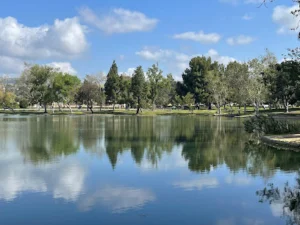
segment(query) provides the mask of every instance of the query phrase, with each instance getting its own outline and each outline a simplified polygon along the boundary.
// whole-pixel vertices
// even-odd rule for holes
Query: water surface
[[[124,116],[24,116],[2,115],[0,119],[0,223],[5,225],[16,224],[70,224],[74,225],[93,224],[144,224],[175,225],[180,224],[201,225],[214,224],[218,225],[279,224],[286,224],[288,215],[283,216],[283,202],[279,200],[270,204],[260,202],[256,192],[271,183],[281,188],[288,181],[291,185],[295,184],[300,164],[300,155],[296,153],[269,149],[249,140],[250,136],[244,132],[242,120],[236,119],[193,116],[168,116],[146,117]]]

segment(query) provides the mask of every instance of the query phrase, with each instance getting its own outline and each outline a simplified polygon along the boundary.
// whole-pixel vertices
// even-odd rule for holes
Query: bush
[[[28,107],[29,105],[28,101],[24,99],[22,99],[21,101],[20,99],[19,106],[19,107],[24,109]]]
[[[271,116],[265,115],[258,115],[251,118],[251,119],[244,122],[244,125],[246,132],[251,133],[255,133],[260,135],[267,134],[283,134],[296,133],[300,131],[300,126],[295,124],[292,124],[286,121],[276,120]]]

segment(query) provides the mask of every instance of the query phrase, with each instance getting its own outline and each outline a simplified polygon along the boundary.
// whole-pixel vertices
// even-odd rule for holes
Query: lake
[[[293,217],[293,213],[287,213],[283,217],[283,202],[279,199],[272,202],[265,201],[261,202],[257,192],[272,183],[282,189],[287,181],[291,186],[295,185],[300,165],[300,155],[296,153],[271,149],[250,140],[250,136],[244,132],[243,119],[238,119],[192,116],[163,116],[151,117],[90,115],[84,116],[41,116],[0,115],[0,223],[5,225],[18,224],[51,224],[59,225],[110,224],[205,225],[211,224],[220,225],[243,225],[284,224]]]

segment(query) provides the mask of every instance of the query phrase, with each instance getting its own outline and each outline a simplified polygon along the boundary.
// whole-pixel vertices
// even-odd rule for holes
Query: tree
[[[99,106],[100,108],[100,112],[102,109],[102,107],[105,102],[106,98],[104,87],[104,85],[106,81],[106,75],[105,77],[104,73],[100,72],[100,73],[93,75],[87,75],[86,78],[89,82],[96,84],[98,88],[98,92],[96,92],[95,100]]]
[[[189,92],[182,98],[182,102],[184,106],[185,104],[192,112],[193,110],[193,104],[195,104],[194,96],[190,93]]]
[[[27,96],[25,97],[28,97],[31,104],[35,104],[37,103],[44,106],[44,112],[47,113],[47,105],[53,102],[54,101],[53,82],[55,71],[54,69],[48,66],[33,65],[33,66],[28,65],[26,69],[24,71],[20,79],[21,81],[25,82],[22,86],[23,92],[26,92]]]
[[[124,104],[126,104],[126,108],[127,106],[128,108],[134,103],[131,90],[131,77],[124,74],[120,76],[120,98],[119,103]]]
[[[143,70],[141,66],[138,66],[134,72],[132,78],[131,89],[133,94],[133,98],[135,99],[137,105],[137,109],[136,114],[139,114],[140,110],[143,105],[144,101],[146,100],[147,92],[147,88],[144,74]]]
[[[160,83],[159,84],[158,91],[158,95],[156,100],[156,104],[164,106],[166,106],[171,103],[172,104],[176,103],[175,102],[176,90],[176,83],[172,76],[172,74],[168,74],[167,77],[163,77]]]
[[[298,87],[300,83],[300,62],[294,61],[285,61],[278,65],[277,69],[278,71],[276,75],[276,82],[275,80],[276,86],[276,95],[281,101],[287,113],[289,112],[289,104],[293,104],[297,102],[296,94]]]
[[[208,98],[209,94],[207,90],[207,83],[206,78],[209,72],[210,71],[217,67],[218,63],[216,62],[212,63],[212,61],[210,57],[207,58],[203,56],[201,57],[198,56],[190,60],[189,66],[182,75],[184,88],[181,88],[184,93],[185,91],[184,95],[188,93],[189,91],[194,96],[196,103],[206,103],[211,109],[211,105]]]
[[[244,104],[244,112],[246,109],[246,104],[248,100],[248,96],[247,87],[249,78],[248,67],[246,64],[242,64],[238,62],[234,61],[236,62],[230,62],[227,66],[225,72],[225,77],[227,78],[222,81],[227,83],[228,91],[228,96],[226,96],[230,102],[233,102],[239,104],[239,107]]]
[[[92,82],[87,79],[85,79],[81,87],[80,87],[76,97],[76,101],[82,104],[86,104],[87,106],[87,110],[89,110],[93,113],[94,113],[93,108],[93,102],[96,101],[98,92],[99,90],[97,84],[96,84]]]
[[[120,79],[118,73],[118,69],[117,65],[115,61],[114,60],[107,76],[107,79],[104,86],[106,97],[107,95],[107,101],[112,103],[113,105],[113,111],[115,108],[115,104],[117,103],[119,95],[120,89]]]
[[[1,106],[5,109],[9,109],[13,111],[14,111],[13,108],[14,108],[16,104],[15,100],[15,96],[14,93],[6,91],[4,91],[0,89],[0,102]]]
[[[70,106],[70,104],[75,101],[75,96],[78,91],[80,87],[81,82],[78,77],[65,73],[57,72],[54,77],[53,86],[54,98],[57,103],[62,103],[67,104],[72,114],[71,104]],[[59,107],[60,109],[60,104]]]
[[[264,101],[265,101],[267,93],[267,90],[264,84],[263,79],[263,75],[264,67],[263,63],[258,59],[256,58],[248,62],[249,70],[249,82],[247,86],[247,88],[249,96],[250,101],[251,101],[255,108],[255,114],[259,114],[259,108]]]
[[[147,76],[149,81],[149,92],[152,105],[152,110],[156,109],[155,108],[157,98],[159,93],[160,85],[161,82],[163,78],[162,73],[163,73],[162,70],[159,69],[158,64],[153,64],[152,67],[149,68],[147,72]]]
[[[228,91],[228,87],[226,82],[226,78],[224,74],[224,66],[222,65],[221,64],[218,70],[216,70],[210,71],[207,76],[206,79],[208,85],[208,89],[210,93],[211,97],[216,104],[218,111],[219,116],[221,113],[221,108],[222,104],[225,104],[226,99]]]

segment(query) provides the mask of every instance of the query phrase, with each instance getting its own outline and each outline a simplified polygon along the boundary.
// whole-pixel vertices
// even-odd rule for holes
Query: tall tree
[[[152,105],[152,110],[154,110],[156,105],[156,101],[159,93],[160,84],[163,78],[162,74],[163,72],[159,69],[158,64],[154,64],[149,68],[147,72],[147,76],[149,81],[149,92]]]
[[[228,96],[226,96],[230,102],[232,102],[236,103],[240,106],[242,105],[246,106],[246,104],[248,101],[248,95],[247,88],[249,77],[248,68],[247,64],[242,64],[238,62],[234,61],[236,62],[231,62],[227,65],[225,73],[228,90]],[[246,107],[244,107],[244,112],[246,109]]]
[[[218,114],[221,114],[221,106],[226,103],[225,102],[228,94],[228,88],[225,75],[224,72],[224,66],[220,64],[219,68],[214,70],[210,71],[209,72],[206,78],[206,79],[208,86],[209,87],[207,87],[211,96],[212,100],[215,104],[218,110]]]
[[[44,106],[44,112],[47,113],[47,105],[52,103],[54,101],[53,82],[55,71],[54,69],[48,66],[32,65],[34,66],[28,65],[26,69],[24,71],[20,79],[25,82],[27,82],[25,84],[28,88],[23,92],[28,91],[28,94],[29,100],[31,104],[35,104],[37,103]]]
[[[259,112],[259,108],[266,99],[267,94],[267,90],[264,84],[263,77],[264,66],[262,62],[257,58],[254,59],[248,62],[249,70],[249,82],[247,86],[248,93],[249,95],[249,99],[254,106],[255,108],[255,113],[258,114]]]
[[[300,80],[300,62],[294,61],[284,61],[277,67],[278,71],[276,77],[276,94],[278,98],[282,103],[287,113],[289,112],[289,104],[293,104],[296,103],[297,99],[297,89],[299,88]]]
[[[133,99],[131,89],[131,77],[124,74],[120,76],[120,104],[126,104],[126,107],[129,108],[133,103]]]
[[[96,101],[98,92],[99,90],[97,84],[88,80],[89,79],[85,79],[81,87],[80,87],[76,97],[76,101],[79,103],[88,105],[87,106],[87,110],[89,110],[93,113],[94,113],[93,108],[93,103]]]
[[[106,97],[107,95],[107,101],[113,104],[113,111],[115,108],[115,104],[117,103],[120,91],[120,78],[118,74],[118,68],[116,63],[115,60],[114,60],[107,76],[107,79],[104,86]]]
[[[143,70],[141,66],[138,66],[134,72],[132,78],[131,88],[133,95],[134,98],[136,102],[137,108],[136,114],[140,114],[140,110],[145,102],[147,95],[147,88],[144,74]]]
[[[80,87],[81,82],[79,78],[75,76],[65,73],[66,74],[59,72],[55,74],[53,84],[54,100],[58,103],[62,103],[67,104],[72,114],[71,102],[72,104],[75,100],[75,96],[77,93]],[[60,109],[60,104],[59,107]]]
[[[105,104],[106,97],[104,87],[107,77],[105,76],[103,72],[101,72],[94,75],[87,75],[86,78],[89,82],[96,84],[98,88],[98,91],[96,93],[95,100],[99,106],[101,112],[104,102]]]
[[[194,58],[189,62],[189,66],[182,75],[184,88],[183,87],[183,91],[185,88],[185,95],[188,91],[189,92],[194,95],[194,96],[196,103],[203,103],[207,104],[210,109],[209,94],[207,88],[207,83],[206,78],[209,72],[210,71],[217,67],[218,63],[216,62],[212,63],[212,61],[210,57],[207,58],[203,56],[199,58],[199,56]]]

